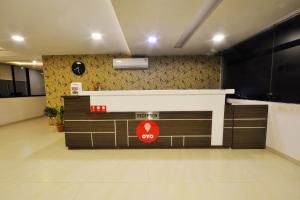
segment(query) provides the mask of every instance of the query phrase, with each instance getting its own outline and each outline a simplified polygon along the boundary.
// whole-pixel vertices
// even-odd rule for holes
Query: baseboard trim
[[[280,156],[281,157],[290,161],[300,166],[300,161],[290,156],[288,156],[288,155],[278,151],[272,148],[267,146],[266,149],[267,150],[275,154]]]

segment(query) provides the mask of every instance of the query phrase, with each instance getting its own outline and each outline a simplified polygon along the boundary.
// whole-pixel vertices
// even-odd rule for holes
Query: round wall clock
[[[83,63],[80,61],[75,61],[72,65],[72,70],[74,74],[78,75],[78,76],[83,74],[85,71],[85,67],[84,63]]]

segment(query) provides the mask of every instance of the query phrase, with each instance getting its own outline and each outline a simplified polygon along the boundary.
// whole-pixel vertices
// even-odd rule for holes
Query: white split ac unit
[[[116,69],[148,69],[148,58],[115,58],[117,59],[113,59],[113,68]]]

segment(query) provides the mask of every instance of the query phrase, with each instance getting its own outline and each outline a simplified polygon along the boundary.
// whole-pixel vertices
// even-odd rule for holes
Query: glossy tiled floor
[[[257,200],[261,199],[284,200],[300,200],[300,167],[265,150],[238,150],[216,149],[148,150],[76,150],[70,151],[65,148],[63,134],[55,132],[54,128],[48,126],[45,117],[11,125],[0,127],[0,200],[32,200],[36,199],[45,200],[62,200],[125,199],[135,200],[150,199],[174,200],[179,199],[200,199]]]

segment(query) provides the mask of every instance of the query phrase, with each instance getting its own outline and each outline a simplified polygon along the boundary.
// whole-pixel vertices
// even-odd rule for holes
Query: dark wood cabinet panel
[[[65,134],[66,146],[68,146],[70,148],[92,148],[92,143],[91,134],[89,133],[70,133],[66,132]]]
[[[226,104],[225,106],[224,115],[224,119],[233,119],[234,115],[233,117],[234,111],[234,106]]]
[[[267,118],[268,110],[268,106],[266,105],[234,105],[234,117],[235,119],[244,118]]]
[[[117,146],[120,147],[126,147],[128,146],[127,133],[127,121],[116,121],[116,132]]]
[[[172,147],[183,147],[183,137],[172,137]]]
[[[135,113],[133,112],[122,112],[104,113],[93,113],[89,110],[86,112],[65,112],[65,119],[70,120],[120,120],[135,119]]]
[[[234,120],[234,127],[266,127],[267,125],[267,120]]]
[[[71,113],[80,113],[89,112],[90,108],[90,97],[88,96],[65,96],[64,99],[64,110],[66,114]]]
[[[114,132],[115,130],[114,125],[114,121],[65,121],[65,131],[68,132]]]
[[[146,144],[146,143],[141,142],[137,137],[130,137],[129,140],[129,147],[133,147],[146,148],[154,148],[152,147],[161,148],[170,148],[171,146],[171,137],[159,137],[155,142]]]
[[[234,124],[233,120],[224,120],[224,127],[233,127],[233,122]]]
[[[115,138],[115,134],[113,133],[94,133],[92,134],[93,140],[93,147],[96,148],[115,148],[116,144]]]
[[[212,112],[210,111],[203,111],[199,112],[189,111],[185,111],[177,112],[179,111],[176,111],[172,112],[160,112],[160,119],[212,119]]]
[[[230,105],[226,104],[228,105],[225,105],[224,118],[224,122],[223,139],[223,147],[227,147],[228,148],[232,146],[232,134],[234,123],[234,106]]]
[[[233,128],[224,128],[223,133],[223,146],[226,147],[230,147],[232,146],[232,142]]]
[[[233,139],[232,148],[250,148],[261,149],[265,148],[266,138],[266,129],[264,128],[235,128],[233,131]]]
[[[184,140],[184,147],[193,147],[198,148],[196,147],[200,148],[209,147],[211,146],[211,138],[209,137],[185,137]]]
[[[165,136],[189,135],[211,135],[211,120],[158,120],[160,121],[156,121],[160,129],[160,135]],[[135,135],[135,127],[141,122],[139,121],[129,121],[129,135]]]
[[[231,106],[226,106],[232,108],[233,112],[232,128],[230,128],[230,120],[225,120],[223,139],[223,147],[242,148],[251,148],[255,149],[260,148],[265,148],[266,138],[267,117],[268,113],[268,105],[235,105]]]

